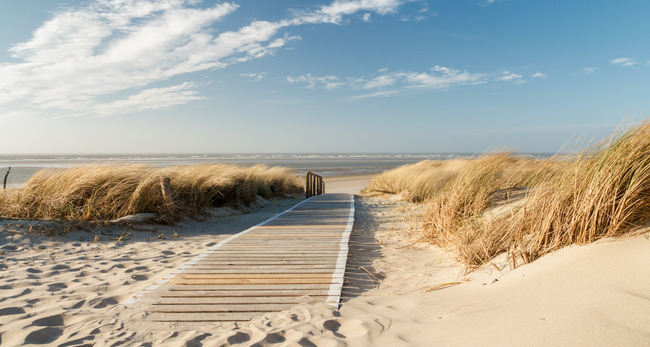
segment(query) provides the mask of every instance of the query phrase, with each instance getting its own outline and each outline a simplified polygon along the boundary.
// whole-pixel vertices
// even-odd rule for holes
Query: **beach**
[[[117,344],[190,345],[364,346],[493,345],[646,345],[650,342],[650,237],[647,232],[621,239],[605,239],[590,245],[567,247],[511,271],[504,258],[497,258],[489,265],[468,273],[445,251],[419,239],[416,233],[423,207],[397,199],[357,195],[370,181],[370,175],[326,178],[327,191],[356,193],[356,213],[340,310],[324,305],[298,305],[291,310],[263,315],[248,322],[196,324],[160,323],[146,321],[147,306],[124,307],[121,303],[223,239],[260,222],[292,206],[302,199],[284,199],[254,206],[245,214],[223,209],[222,214],[202,221],[186,220],[175,226],[143,225],[134,230],[117,227],[96,227],[68,231],[64,236],[48,236],[30,229],[27,221],[2,220],[2,247],[0,338],[3,346],[30,344],[109,346]]]

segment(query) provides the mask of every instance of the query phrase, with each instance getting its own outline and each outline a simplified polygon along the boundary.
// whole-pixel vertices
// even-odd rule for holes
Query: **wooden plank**
[[[291,297],[298,298],[307,296],[312,297],[324,297],[328,296],[328,290],[297,290],[291,289],[289,290],[282,290],[272,291],[268,290],[248,291],[221,291],[217,290],[213,291],[177,291],[165,293],[159,297],[164,298],[185,298],[189,297],[206,298],[258,298],[281,297]]]
[[[215,265],[226,266],[241,266],[246,265],[255,266],[259,266],[270,265],[268,266],[283,265],[291,266],[298,265],[303,265],[307,266],[314,265],[335,265],[335,262],[329,259],[309,259],[305,260],[301,259],[293,260],[283,260],[279,259],[273,260],[268,259],[266,260],[249,260],[243,259],[239,260],[229,259],[213,260],[197,262],[196,266],[200,267],[203,266],[207,267]]]
[[[263,286],[261,285],[252,286],[242,285],[230,285],[208,286],[204,285],[196,286],[185,285],[179,286],[170,284],[160,288],[161,290],[168,291],[177,291],[198,290],[205,291],[216,290],[229,291],[266,290],[270,291],[281,290],[324,290],[329,289],[329,286],[321,284],[275,284]]]
[[[203,305],[218,304],[228,304],[235,305],[244,304],[277,303],[293,304],[310,303],[322,302],[323,298],[316,296],[274,296],[242,297],[204,297],[200,296],[188,297],[176,297],[165,297],[160,299],[155,305],[180,305],[199,304]]]
[[[274,279],[270,278],[264,279],[249,279],[245,278],[237,279],[220,279],[216,278],[212,279],[207,278],[203,279],[187,279],[175,278],[171,279],[169,283],[174,284],[185,284],[189,285],[208,284],[216,285],[221,284],[294,284],[328,284],[332,282],[331,278],[288,278]]]
[[[150,314],[147,318],[148,320],[158,322],[221,322],[244,321],[248,321],[255,317],[265,314],[268,312],[224,313],[206,313],[202,314],[196,313],[156,313],[158,312]]]
[[[330,279],[333,275],[330,273],[323,273],[301,274],[289,274],[285,273],[271,274],[259,273],[237,274],[201,274],[181,273],[174,278],[179,279],[241,279],[239,278],[248,279],[284,279],[282,278],[292,279],[325,278]]]
[[[322,234],[318,235],[314,234],[293,234],[295,235],[289,234],[256,234],[252,235],[242,235],[241,238],[299,238],[297,239],[304,238],[332,238],[337,239],[335,238],[340,238],[340,235],[334,234]]]
[[[319,274],[323,272],[323,270],[332,269],[332,267],[325,268],[321,268],[309,269],[311,268],[293,269],[293,270],[281,267],[274,269],[267,269],[263,271],[257,268],[253,269],[202,269],[192,268],[189,270],[183,272],[183,274],[189,274],[193,275],[198,274],[219,274],[223,275],[230,274],[277,274],[291,274],[298,275]],[[331,270],[329,275],[331,278]]]
[[[203,304],[189,305],[162,305],[154,304],[152,308],[149,312],[166,313],[224,313],[247,312],[270,312],[281,311],[289,309],[296,305],[293,303],[255,303],[253,304],[234,305],[226,304],[215,304],[207,305]]]
[[[214,270],[216,271],[221,270],[235,271],[242,270],[252,271],[257,270],[261,272],[280,270],[286,270],[290,272],[296,270],[307,270],[330,269],[334,269],[334,264],[324,264],[326,265],[317,264],[309,265],[297,264],[259,265],[253,267],[249,265],[233,265],[213,264],[211,265],[201,265],[193,266],[189,269],[182,272],[185,273],[192,273],[193,271]]]
[[[314,224],[296,225],[277,225],[278,221],[276,219],[276,223],[273,225],[266,225],[256,228],[256,230],[263,231],[269,229],[279,229],[283,231],[283,232],[292,230],[293,229],[302,228],[312,231],[316,229],[326,228],[339,229],[344,230],[347,225],[345,224],[324,224],[318,225]],[[307,220],[313,220],[313,215],[304,219]],[[295,220],[290,221],[294,222]]]
[[[244,256],[253,255],[272,255],[277,254],[282,255],[286,255],[289,253],[292,255],[308,255],[319,254],[328,255],[334,253],[338,254],[340,250],[294,250],[284,250],[278,249],[276,250],[258,250],[260,251],[254,250],[247,251],[241,250],[220,250],[219,255],[240,255]]]

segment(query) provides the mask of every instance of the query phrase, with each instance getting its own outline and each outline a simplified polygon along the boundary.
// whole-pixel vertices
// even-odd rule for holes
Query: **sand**
[[[417,221],[422,208],[405,202],[373,197],[357,197],[355,225],[350,243],[350,255],[340,311],[325,305],[299,305],[287,311],[270,314],[242,323],[184,325],[143,321],[147,308],[142,306],[124,307],[121,303],[229,235],[243,230],[295,204],[299,200],[285,200],[254,209],[253,213],[232,216],[231,211],[221,211],[221,216],[200,221],[187,221],[174,227],[142,226],[146,231],[131,230],[126,227],[98,227],[50,237],[29,230],[29,222],[1,220],[0,245],[0,340],[2,346],[29,344],[110,346],[115,345],[189,346],[252,345],[302,346],[513,345],[650,345],[650,233],[617,240],[603,240],[591,245],[569,247],[541,258],[533,263],[510,270],[501,258],[492,265],[467,275],[445,251],[420,241],[409,230],[419,228]],[[327,178],[328,191],[359,193],[370,177]],[[119,235],[130,232],[118,242]]]

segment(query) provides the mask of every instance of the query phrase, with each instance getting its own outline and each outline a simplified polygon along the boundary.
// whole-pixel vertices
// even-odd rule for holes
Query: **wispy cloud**
[[[586,74],[590,74],[594,73],[597,69],[596,67],[586,67],[582,69],[582,72]]]
[[[195,84],[183,83],[168,87],[151,88],[155,84],[166,83],[170,78],[194,72],[220,68],[273,54],[290,42],[301,38],[283,32],[290,27],[307,24],[340,23],[345,16],[360,12],[384,15],[397,12],[400,0],[337,0],[308,12],[295,12],[294,16],[273,22],[260,20],[249,23],[235,30],[216,32],[213,26],[240,6],[230,2],[201,7],[202,0],[98,0],[83,7],[76,7],[62,10],[41,25],[28,41],[14,45],[9,51],[12,57],[20,62],[0,64],[0,104],[13,103],[20,105],[26,112],[59,115],[97,115],[122,114],[182,104],[199,98]],[[168,102],[159,102],[167,97]]]
[[[254,82],[257,82],[262,80],[266,74],[267,73],[253,73],[250,72],[246,73],[240,73],[240,76],[247,78]]]
[[[521,83],[525,82],[522,75],[516,73],[512,73],[508,71],[504,71],[501,76],[500,76],[495,79],[498,81],[510,81],[516,83]]]
[[[627,67],[632,66],[638,64],[638,63],[631,58],[623,57],[619,57],[621,58],[617,58],[610,60],[610,64],[618,66],[622,66]]]
[[[183,83],[175,86],[160,88],[153,88],[147,89],[136,94],[132,95],[125,99],[119,100],[104,104],[99,104],[95,106],[95,115],[100,116],[129,113],[135,111],[154,110],[167,108],[175,105],[184,104],[190,101],[198,100],[202,99],[194,89],[193,83]]]
[[[292,84],[307,83],[307,88],[322,87],[328,90],[336,89],[344,85],[344,82],[340,80],[338,76],[327,76],[317,77],[309,74],[293,77],[287,77],[287,81]]]
[[[295,77],[287,77],[287,81],[293,84],[305,84],[307,88],[322,87],[329,90],[340,89],[355,90],[359,91],[378,90],[351,98],[355,99],[391,96],[407,93],[411,93],[417,90],[440,90],[462,85],[474,85],[487,83],[487,76],[483,74],[457,70],[440,66],[435,66],[427,71],[421,72],[408,71],[404,72],[389,72],[384,67],[371,76],[357,77],[349,77],[327,76],[319,77],[308,74]],[[389,91],[383,90],[390,87]]]
[[[544,73],[538,72],[535,73],[530,76],[534,78],[544,79],[548,77],[548,75]]]

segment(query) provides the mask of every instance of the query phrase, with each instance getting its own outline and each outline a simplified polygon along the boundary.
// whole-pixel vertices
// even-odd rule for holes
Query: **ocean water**
[[[248,166],[259,164],[270,166],[282,166],[291,168],[302,176],[307,170],[326,177],[353,175],[376,174],[407,164],[411,164],[424,160],[443,160],[473,157],[476,153],[328,153],[322,154],[288,153],[283,154],[89,154],[21,155],[17,154],[5,155],[0,155],[0,181],[2,181],[9,167],[12,167],[7,182],[7,187],[19,187],[39,170],[49,168],[63,168],[93,164],[145,164],[157,167],[200,164],[223,163],[236,164]],[[522,156],[538,157],[544,155],[527,153]]]

